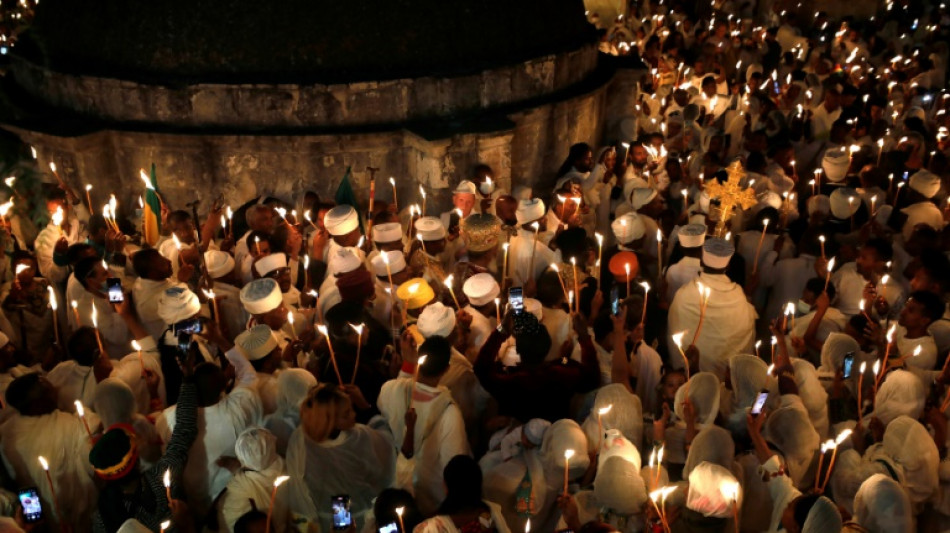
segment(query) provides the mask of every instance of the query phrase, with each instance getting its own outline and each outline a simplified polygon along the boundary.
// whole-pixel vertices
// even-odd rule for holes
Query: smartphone
[[[844,358],[843,365],[843,378],[847,379],[851,378],[853,367],[855,352],[851,351],[846,354]]]
[[[768,397],[768,391],[763,390],[763,391],[759,393],[751,410],[751,414],[756,415],[760,414]]]
[[[24,520],[28,523],[36,523],[43,519],[42,505],[36,487],[30,487],[19,491],[18,495],[23,511]]]
[[[182,321],[181,321],[173,325],[173,332],[175,335],[186,334],[190,335],[200,333],[202,329],[202,324],[200,318],[194,318]]]
[[[399,529],[396,522],[392,522],[377,528],[377,533],[399,533]]]
[[[110,304],[111,303],[121,303],[125,300],[120,278],[107,278],[106,282],[107,284],[107,291]]]
[[[620,313],[620,304],[619,285],[615,285],[611,289],[610,296],[611,308],[611,312],[613,316],[618,316]]]
[[[509,294],[508,298],[509,304],[516,315],[520,315],[524,311],[523,296],[523,291],[521,287],[513,287],[509,289]]]
[[[346,495],[340,495],[331,497],[331,501],[333,516],[333,530],[344,530],[350,528],[352,524],[352,516],[350,510],[350,498]]]

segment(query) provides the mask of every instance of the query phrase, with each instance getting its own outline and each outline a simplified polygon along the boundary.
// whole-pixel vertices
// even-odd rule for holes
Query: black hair
[[[198,394],[199,400],[199,406],[204,407],[216,404],[219,400],[221,393],[225,388],[226,384],[223,372],[218,366],[208,362],[202,362],[195,367],[194,372],[194,380]]]
[[[40,374],[36,372],[31,372],[15,379],[10,383],[6,390],[5,395],[6,403],[22,414],[27,412],[29,405],[35,401],[39,401],[40,389],[38,386],[41,378]]]
[[[426,355],[426,360],[419,368],[419,374],[424,377],[428,378],[441,376],[448,368],[451,355],[451,345],[447,338],[438,335],[434,335],[425,340],[419,348],[418,352],[420,357]]]
[[[890,261],[893,256],[893,249],[891,244],[887,240],[880,238],[871,238],[864,245],[864,247],[869,247],[874,249],[880,261]]]
[[[829,283],[827,284],[827,288],[825,288],[825,279],[818,277],[809,279],[806,283],[805,289],[816,295],[820,295],[824,291],[828,292],[828,297],[830,301],[834,300],[836,294],[836,290],[833,284]]]
[[[85,326],[81,326],[70,336],[67,342],[67,349],[70,357],[82,366],[92,366],[96,359],[101,355],[98,349],[98,343],[95,330],[91,327]]]
[[[131,259],[133,268],[139,276],[145,278],[149,272],[153,260],[159,257],[162,257],[158,250],[153,248],[144,248],[132,255]]]
[[[942,251],[934,249],[924,249],[920,255],[920,268],[926,271],[928,277],[935,283],[939,284],[941,292],[946,292],[950,283],[950,260]]]
[[[234,533],[250,533],[254,525],[261,522],[266,522],[267,514],[264,512],[255,508],[242,515],[235,523],[233,529]],[[254,501],[252,498],[251,502],[253,506]]]
[[[87,226],[87,230],[90,235],[94,235],[103,229],[109,230],[109,227],[104,217],[100,214],[92,214],[88,220]]]
[[[803,528],[809,514],[809,513],[814,505],[821,496],[820,494],[808,494],[801,496],[793,501],[794,508],[793,517],[799,528]]]
[[[536,297],[544,307],[553,308],[563,302],[564,298],[564,293],[558,273],[548,269],[537,279],[536,286]]]
[[[566,175],[573,167],[575,162],[579,159],[586,156],[587,153],[592,151],[590,146],[586,143],[577,143],[571,146],[567,157],[560,167],[556,176],[559,177]]]
[[[98,252],[95,252],[95,248],[90,244],[83,242],[73,244],[68,247],[66,253],[66,260],[71,265],[75,265],[76,262],[80,260],[85,253],[91,250],[98,256]]]
[[[920,304],[923,308],[923,314],[933,322],[941,318],[946,310],[946,305],[940,296],[929,291],[915,291],[909,295],[908,301],[912,300]]]
[[[167,218],[168,224],[170,228],[174,228],[175,225],[186,222],[190,221],[191,217],[187,211],[181,210],[175,210],[170,213]]]
[[[88,257],[79,261],[74,268],[74,275],[77,281],[79,281],[84,287],[87,279],[93,272],[96,266],[102,260],[97,257]]]
[[[443,471],[443,478],[446,488],[446,496],[439,509],[438,514],[443,515],[451,515],[463,511],[488,507],[482,500],[482,485],[483,478],[481,469],[475,459],[466,455],[456,455],[446,465]]]

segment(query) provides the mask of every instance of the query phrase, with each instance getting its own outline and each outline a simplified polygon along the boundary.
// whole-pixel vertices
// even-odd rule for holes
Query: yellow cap
[[[424,278],[414,278],[405,282],[398,287],[396,291],[397,298],[406,302],[409,310],[421,308],[433,300],[435,294],[432,288]]]

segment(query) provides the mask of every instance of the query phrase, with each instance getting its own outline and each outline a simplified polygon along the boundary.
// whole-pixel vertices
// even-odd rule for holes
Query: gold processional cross
[[[720,217],[715,232],[716,236],[722,238],[725,233],[726,222],[734,215],[734,210],[738,206],[744,210],[753,207],[758,203],[754,191],[750,188],[742,189],[740,183],[745,176],[745,172],[740,161],[736,160],[727,167],[728,179],[725,183],[719,183],[715,178],[705,185],[705,190],[711,199],[718,199],[720,204]]]

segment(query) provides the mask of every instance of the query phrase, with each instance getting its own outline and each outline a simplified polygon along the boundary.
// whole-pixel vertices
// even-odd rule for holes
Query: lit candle
[[[309,270],[310,262],[310,258],[309,254],[304,254],[303,259],[304,274],[305,280],[304,287],[310,287]],[[388,269],[388,262],[387,264],[387,271]],[[385,252],[383,255],[385,256]]]
[[[214,320],[217,325],[220,325],[220,313],[218,305],[216,298],[216,294],[214,293],[213,289],[202,289],[202,291],[211,304],[211,308],[213,312],[214,316]]]
[[[784,321],[787,323],[789,317],[791,317],[791,324],[790,329],[794,329],[795,310],[795,306],[794,302],[788,302],[786,305],[785,316]]]
[[[52,221],[55,227],[56,226],[60,236],[63,236],[63,232],[62,225],[64,222],[64,212],[61,206],[58,206],[52,216]]]
[[[835,262],[835,257],[832,257],[827,264],[826,271],[826,279],[824,287],[824,292],[827,292],[827,289],[830,282],[830,277],[833,271]]]
[[[357,344],[357,352],[353,373],[351,379],[351,385],[355,384],[355,380],[359,366],[360,356],[362,341],[362,335],[365,328],[365,322],[358,325],[348,324],[358,335]]]
[[[287,311],[287,320],[290,326],[290,330],[293,341],[295,341],[298,339],[295,330],[295,321],[294,316],[292,311]],[[328,341],[329,344],[329,338]]]
[[[93,205],[91,201],[91,196],[90,192],[93,187],[91,184],[86,184],[85,187],[85,193],[87,200],[87,206],[88,204],[90,215],[93,211]]]
[[[259,256],[261,255],[260,240],[258,236],[255,236],[254,239],[255,246],[257,255]],[[175,245],[180,251],[181,247],[180,243],[176,237],[173,232],[173,237],[175,241]]]
[[[265,532],[270,532],[274,505],[279,486],[289,479],[289,476],[283,475],[275,478],[271,495],[265,526]]]
[[[75,299],[70,302],[77,328],[81,326],[79,314],[78,309],[78,303]]]
[[[850,216],[850,223],[851,231],[854,231],[855,227],[854,226],[854,219],[855,211],[853,208],[854,197],[848,197],[849,208]]]
[[[503,270],[502,285],[504,285],[507,279],[508,275],[507,276],[508,270],[508,261],[509,243],[506,242],[502,245],[504,250]]]
[[[833,440],[830,439],[822,444],[821,442],[819,460],[817,466],[815,477],[814,486],[814,492],[818,493],[821,477],[821,469],[824,457],[827,451],[833,448],[834,444]]]
[[[821,251],[821,256],[823,260],[825,257],[825,245],[826,239],[824,235],[819,235],[819,239]]]
[[[494,301],[496,308],[496,324],[500,324],[501,322],[500,309],[500,299],[495,297]]]
[[[817,193],[821,193],[820,177],[821,179],[822,169],[816,169],[814,173],[815,173],[815,182]]]
[[[690,370],[689,369],[689,362],[687,357],[682,347],[682,340],[686,333],[686,330],[674,334],[670,336],[677,347],[682,357],[684,362],[684,366],[687,382],[686,386],[688,392],[688,383]]]
[[[55,513],[58,518],[62,518],[60,514],[55,488],[53,482],[49,469],[49,464],[45,457],[41,456],[38,456],[38,460],[45,473],[53,503]]]
[[[326,326],[321,324],[316,327],[320,333],[325,336],[330,354],[331,360],[339,385],[343,386],[343,383],[336,360],[335,355],[329,335],[328,330]]]
[[[631,269],[631,268],[629,263],[625,263],[624,267],[626,275],[625,281],[626,283],[626,295],[629,296],[630,294]]]
[[[564,453],[564,484],[563,491],[564,495],[568,495],[569,468],[569,460],[573,457],[575,453],[573,449],[567,449]]]
[[[886,343],[885,352],[882,365],[881,364],[880,372],[876,379],[876,385],[879,385],[887,371],[889,355],[893,342],[897,324],[893,324],[886,334]]]
[[[598,410],[598,425],[599,435],[598,439],[602,440],[604,436],[604,429],[602,419],[603,416],[609,413],[612,408],[612,404],[611,404],[599,409]]]
[[[598,250],[596,275],[599,282],[600,278],[600,268],[602,258],[603,242],[604,238],[602,234],[595,232],[595,237],[598,243]]]
[[[100,333],[98,327],[98,319],[97,321],[98,313],[94,303],[91,306],[91,319],[92,323],[95,333],[98,346],[100,353],[104,354],[106,353],[103,346]]]
[[[88,436],[91,438],[92,434],[87,422],[85,418],[84,407],[80,400],[75,400],[74,404],[76,408],[77,414],[82,422]]]
[[[391,184],[393,193],[393,203],[394,209],[397,213],[398,211],[398,205],[397,198],[396,183],[394,177],[390,177],[389,180]]]
[[[406,533],[403,521],[403,515],[405,508],[403,507],[398,507],[394,509],[397,515],[399,523],[399,533]]]
[[[710,287],[706,286],[701,282],[697,282],[697,287],[700,298],[700,312],[699,321],[691,343],[695,345],[702,327],[707,306],[711,291]]]
[[[757,271],[757,266],[759,261],[759,257],[766,233],[769,222],[768,218],[762,220],[762,229],[754,257],[753,262],[753,267],[752,274],[754,275]]]
[[[647,306],[648,294],[651,288],[648,282],[645,281],[638,284],[644,289],[641,323],[642,326],[645,322],[647,310]]]
[[[851,429],[845,429],[837,436],[833,443],[831,459],[830,458],[828,469],[819,492],[824,492],[828,482],[834,466],[838,447],[843,442],[851,435],[852,431]]]
[[[735,532],[739,533],[739,519],[738,504],[740,486],[738,482],[728,482],[723,484],[720,488],[721,493],[728,499],[732,501],[733,505],[733,515]]]
[[[132,340],[131,343],[133,349],[137,352],[138,360],[139,358],[142,374],[144,378],[146,375],[146,368],[145,368],[141,344],[136,340]]]
[[[421,366],[426,362],[427,356],[422,356],[417,359],[416,367],[413,374],[413,378],[410,391],[409,409],[411,410],[413,408],[414,398],[414,393],[418,379],[419,374]]]
[[[755,346],[756,357],[760,357],[759,349],[761,345],[762,341],[760,340],[756,340],[754,347]]]
[[[662,233],[660,229],[657,229],[656,237],[657,243],[657,250],[658,254],[657,257],[658,271],[658,280],[662,274]]]
[[[312,220],[311,217],[311,211],[307,209],[304,213],[304,219],[315,229],[319,229]]]
[[[772,336],[771,339],[771,358],[774,362],[775,355],[775,352],[778,341],[776,336]]]
[[[52,314],[54,334],[55,344],[60,346],[60,338],[58,322],[58,316],[57,311],[58,307],[58,303],[55,292],[52,286],[47,286],[49,307],[51,308]]]
[[[160,523],[160,533],[164,533],[171,525],[171,520],[167,520]]]
[[[425,217],[426,209],[426,205],[427,195],[422,185],[420,183],[419,188],[419,189],[422,199],[422,204],[421,215]]]
[[[863,412],[862,394],[863,380],[866,369],[866,362],[862,362],[859,369],[859,375],[857,393],[857,399],[858,421],[859,425],[862,422]]]
[[[170,469],[166,469],[166,470],[163,476],[163,485],[165,489],[166,498],[170,505],[172,498],[170,490],[171,484],[171,476]]]
[[[580,293],[579,284],[579,280],[576,261],[574,257],[571,257],[570,260],[572,267],[573,278],[574,292],[577,296],[577,305],[574,312],[580,313],[579,304]]]
[[[453,289],[452,284],[455,275],[449,275],[444,279],[443,283],[448,289],[456,306],[457,310],[462,310]]]
[[[889,275],[885,274],[886,275],[883,275],[881,280],[882,286],[882,292],[881,296],[886,302],[886,296],[887,284],[889,280]]]

